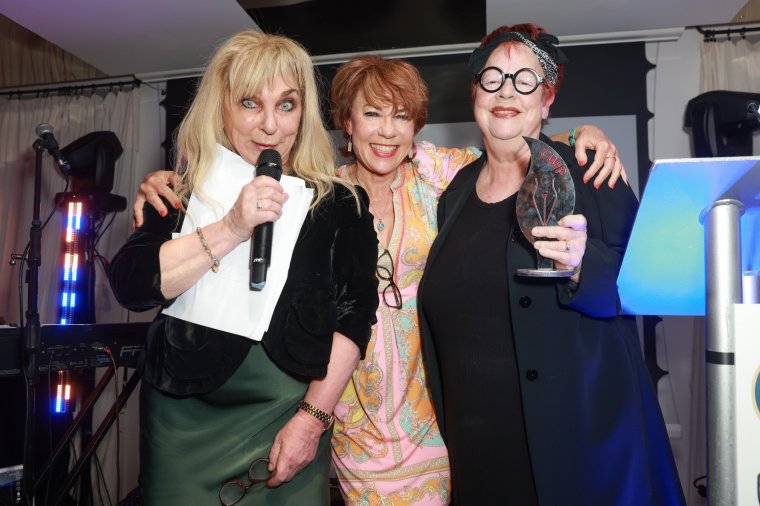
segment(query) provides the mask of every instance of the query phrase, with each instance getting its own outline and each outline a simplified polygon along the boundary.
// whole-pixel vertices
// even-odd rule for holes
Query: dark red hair
[[[522,32],[527,35],[530,40],[535,41],[540,33],[547,33],[544,28],[532,23],[527,23],[509,26],[509,25],[501,26],[495,29],[483,38],[480,45],[481,49],[499,35],[503,33],[514,32]],[[545,85],[551,94],[556,95],[559,89],[564,76],[564,64],[558,62],[557,67],[557,78],[554,85],[545,80]],[[524,44],[518,41],[505,41],[499,46],[514,46]],[[474,80],[471,87],[471,97],[473,102],[478,85]]]

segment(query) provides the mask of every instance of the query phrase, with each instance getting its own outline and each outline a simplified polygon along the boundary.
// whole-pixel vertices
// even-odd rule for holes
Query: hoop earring
[[[348,153],[352,153],[352,141],[350,137],[349,137],[347,145],[347,151]]]

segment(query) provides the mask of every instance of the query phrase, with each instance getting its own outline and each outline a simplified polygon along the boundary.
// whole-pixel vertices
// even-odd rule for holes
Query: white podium
[[[757,381],[760,364],[760,304],[744,304],[742,298],[742,273],[760,269],[760,157],[717,158],[664,160],[655,162],[645,189],[618,280],[619,290],[624,311],[633,314],[656,315],[704,315],[706,328],[707,454],[708,499],[710,506],[760,505],[760,387]]]

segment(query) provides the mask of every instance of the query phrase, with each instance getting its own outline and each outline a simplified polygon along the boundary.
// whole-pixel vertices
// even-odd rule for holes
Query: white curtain
[[[701,54],[702,67],[700,89],[700,93],[716,90],[723,90],[756,93],[760,93],[760,40],[753,41],[743,38],[739,39],[702,43]],[[760,132],[755,132],[753,139],[753,153],[760,156]]]
[[[92,131],[113,131],[125,150],[116,163],[112,193],[126,197],[131,202],[137,177],[135,171],[139,119],[140,89],[136,88],[130,91],[108,90],[63,96],[52,93],[48,96],[28,98],[0,97],[0,210],[2,222],[0,229],[0,286],[7,287],[0,300],[0,315],[6,322],[20,324],[18,291],[19,265],[11,266],[8,261],[12,252],[21,253],[29,240],[33,212],[35,153],[31,146],[36,138],[35,127],[42,122],[54,126],[56,138],[62,147]],[[57,318],[58,269],[63,213],[57,210],[43,231],[42,238],[42,255],[39,276],[40,292],[38,302],[41,323],[55,323]],[[44,152],[42,169],[40,218],[44,220],[53,211],[55,194],[64,191],[65,179],[56,168],[50,156]],[[114,302],[103,271],[98,267],[96,271],[95,303],[96,321],[102,323],[126,321],[126,313]],[[116,214],[113,224],[104,234],[97,246],[98,252],[108,258],[123,244],[131,229],[131,209]],[[24,284],[23,307],[27,307],[26,288]]]
[[[701,92],[716,90],[725,90],[760,93],[760,42],[752,42],[744,38],[732,41],[704,42],[702,46],[702,67]]]

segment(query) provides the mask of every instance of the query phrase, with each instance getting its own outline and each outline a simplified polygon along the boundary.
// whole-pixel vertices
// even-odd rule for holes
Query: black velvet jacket
[[[339,332],[355,342],[363,356],[370,337],[378,303],[376,275],[377,243],[371,216],[366,207],[368,199],[362,188],[357,188],[362,200],[362,214],[357,213],[355,201],[346,188],[336,184],[333,195],[307,215],[294,248],[287,279],[262,342],[270,358],[283,370],[305,379],[325,377],[330,356],[333,333]],[[165,392],[177,395],[209,393],[222,385],[240,366],[253,342],[249,339],[195,324],[159,313],[149,328],[141,369],[144,381]],[[145,224],[134,232],[112,261],[109,270],[109,281],[118,302],[130,310],[140,311],[172,304],[160,292],[159,248],[182,226],[176,210],[161,218],[151,205],[145,205]]]

